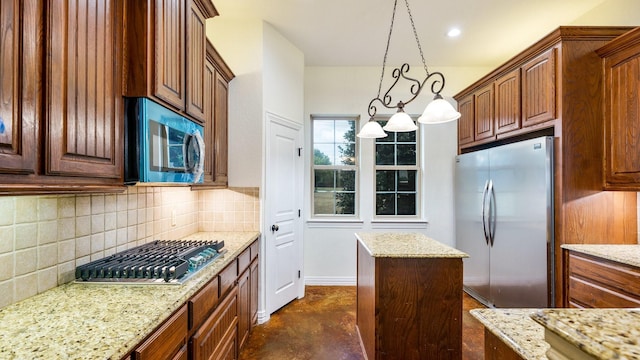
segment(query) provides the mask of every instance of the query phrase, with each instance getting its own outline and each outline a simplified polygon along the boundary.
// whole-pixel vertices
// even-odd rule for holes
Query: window
[[[380,217],[391,216],[398,216],[417,217],[419,205],[419,165],[417,136],[418,131],[411,132],[388,132],[388,137],[376,139],[375,152],[375,214]],[[387,121],[378,121],[383,125]]]
[[[338,117],[312,116],[313,132],[313,156],[312,171],[313,191],[312,206],[314,216],[355,216],[357,208],[357,198],[356,185],[357,181],[356,146],[356,139],[357,117]]]

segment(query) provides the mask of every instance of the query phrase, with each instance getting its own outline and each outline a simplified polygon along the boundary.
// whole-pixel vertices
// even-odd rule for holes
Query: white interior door
[[[268,132],[267,136],[265,178],[266,191],[265,196],[265,227],[264,231],[266,242],[266,310],[271,314],[294,299],[304,294],[304,284],[302,280],[302,265],[303,261],[302,242],[302,222],[301,218],[303,166],[301,147],[302,139],[301,125],[280,118],[275,115],[267,113]]]

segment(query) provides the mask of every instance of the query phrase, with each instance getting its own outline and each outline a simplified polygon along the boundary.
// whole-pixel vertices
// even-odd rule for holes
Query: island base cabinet
[[[484,332],[485,360],[523,360],[523,358],[519,355],[501,340],[490,331],[485,328]]]
[[[396,359],[400,360],[425,359],[462,359],[462,258],[413,258],[391,257],[372,257],[364,246],[358,241],[357,298],[357,325],[362,347],[368,359]]]
[[[237,342],[238,314],[237,297],[238,299],[238,288],[234,286],[229,294],[193,336],[190,341],[190,352],[192,360],[225,359],[237,359],[237,353],[238,349]]]

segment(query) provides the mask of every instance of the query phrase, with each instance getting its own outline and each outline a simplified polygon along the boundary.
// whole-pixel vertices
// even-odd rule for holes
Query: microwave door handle
[[[199,131],[197,131],[192,135],[196,143],[198,154],[197,158],[198,162],[195,167],[194,174],[194,182],[199,182],[200,179],[204,172],[205,154],[205,144],[204,140]]]
[[[204,147],[204,140],[198,131],[192,134],[188,134],[185,140],[185,170],[186,172],[194,175],[194,182],[198,182],[204,170],[204,154],[205,156]]]

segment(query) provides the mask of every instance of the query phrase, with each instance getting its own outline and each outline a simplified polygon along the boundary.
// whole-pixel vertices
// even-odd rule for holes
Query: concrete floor
[[[295,300],[271,315],[270,319],[267,323],[256,326],[253,330],[239,357],[240,360],[254,359],[267,360],[360,360],[364,359],[355,328],[356,314],[356,288],[349,286],[306,286],[305,298]],[[484,360],[484,343],[483,326],[467,312],[471,309],[485,307],[464,293],[463,304],[463,360]]]

